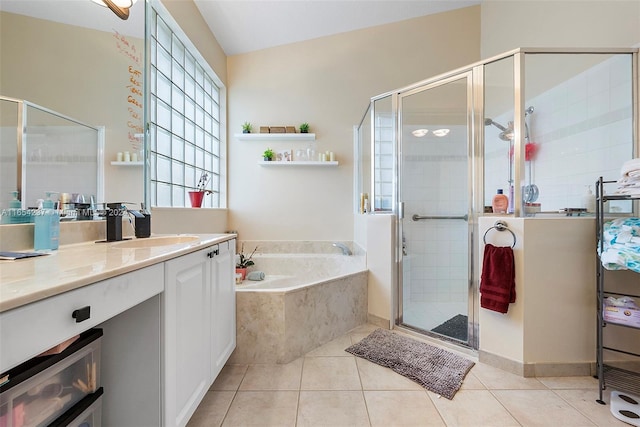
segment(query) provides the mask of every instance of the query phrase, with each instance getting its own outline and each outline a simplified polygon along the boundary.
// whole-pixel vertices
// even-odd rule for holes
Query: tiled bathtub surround
[[[239,240],[237,247],[239,251],[244,243],[244,250],[247,255],[257,247],[256,254],[343,254],[341,249],[333,246],[334,241],[273,241]],[[364,250],[353,242],[347,241],[338,242],[345,244],[352,252],[355,256],[364,256]]]
[[[328,255],[292,253],[267,254],[262,253],[254,256],[255,265],[253,269],[265,272],[267,278],[261,282],[246,281],[238,286],[236,294],[237,314],[237,345],[229,363],[287,363],[355,327],[367,321],[367,272],[363,256]],[[275,247],[260,241],[260,247]],[[253,246],[245,243],[245,252]]]

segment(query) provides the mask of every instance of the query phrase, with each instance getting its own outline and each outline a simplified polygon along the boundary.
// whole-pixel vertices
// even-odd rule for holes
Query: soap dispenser
[[[48,251],[57,250],[59,246],[59,239],[60,217],[58,212],[55,208],[54,203],[51,199],[52,192],[45,192],[47,198],[42,202],[42,208],[35,213],[34,222],[34,250],[39,251]]]
[[[25,223],[29,222],[29,218],[26,211],[21,210],[21,203],[18,197],[18,191],[13,191],[11,192],[13,199],[9,203],[9,209],[3,210],[0,223],[5,224],[14,224]]]
[[[142,216],[142,218],[136,217],[135,222],[135,234],[137,238],[145,238],[150,237],[151,233],[151,214],[145,207],[144,203],[141,203],[141,208],[140,213]]]

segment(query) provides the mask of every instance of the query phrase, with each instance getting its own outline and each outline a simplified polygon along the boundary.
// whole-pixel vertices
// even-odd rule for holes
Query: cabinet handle
[[[90,318],[90,306],[86,306],[79,309],[74,310],[72,314],[72,318],[76,319],[76,323],[79,323],[86,320]]]
[[[207,256],[210,258],[214,258],[212,257],[219,255],[219,249],[216,249],[208,253],[207,252]]]

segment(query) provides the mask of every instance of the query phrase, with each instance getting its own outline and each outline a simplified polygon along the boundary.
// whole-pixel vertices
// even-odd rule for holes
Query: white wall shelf
[[[268,140],[275,141],[315,141],[315,133],[245,133],[237,133],[233,136],[241,141],[264,141]]]
[[[111,165],[118,166],[125,166],[129,167],[138,166],[142,166],[144,162],[140,161],[136,161],[136,162],[131,161],[127,162],[121,161],[111,161]]]
[[[326,166],[324,167],[333,166],[338,166],[338,161],[259,161],[258,164],[264,166],[271,166],[276,167],[283,166],[281,167],[292,166]]]

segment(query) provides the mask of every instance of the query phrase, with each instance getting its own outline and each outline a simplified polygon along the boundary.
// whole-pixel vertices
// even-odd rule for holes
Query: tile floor
[[[237,426],[418,426],[542,426],[546,427],[587,426],[628,427],[609,413],[609,406],[597,405],[597,381],[591,377],[567,377],[523,378],[478,362],[468,374],[453,400],[442,398],[390,370],[344,352],[346,348],[375,330],[375,326],[363,325],[286,365],[226,365],[189,423],[187,427]]]

